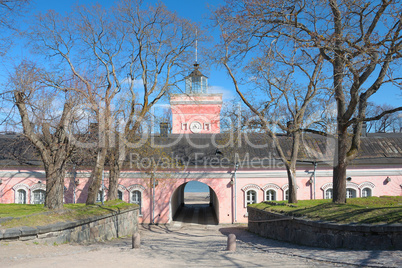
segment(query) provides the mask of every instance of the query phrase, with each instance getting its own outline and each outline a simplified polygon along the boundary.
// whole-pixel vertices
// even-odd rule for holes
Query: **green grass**
[[[132,207],[138,205],[126,203],[120,200],[116,200],[114,201],[108,201],[104,203],[104,206],[98,205],[93,205],[87,206],[84,204],[65,204],[63,210],[57,211],[52,211],[47,209],[42,205],[31,205],[9,204],[0,204],[0,218],[9,217],[13,217],[13,219],[0,223],[2,228],[10,228],[24,226],[28,226],[32,227],[52,224],[57,222],[70,221],[87,218],[94,216],[98,216],[110,213],[111,212]]]
[[[42,205],[32,205],[12,204],[0,204],[0,218],[11,217],[20,217],[37,213],[45,212],[48,210]]]
[[[356,198],[348,199],[346,204],[336,204],[329,200],[302,200],[295,204],[289,204],[285,201],[278,202],[264,202],[257,204],[249,205],[252,207],[268,211],[277,212],[290,216],[301,217],[306,217],[313,220],[319,220],[342,223],[376,224],[391,223],[402,223],[402,196],[384,196],[382,197]],[[275,203],[278,205],[273,205]]]

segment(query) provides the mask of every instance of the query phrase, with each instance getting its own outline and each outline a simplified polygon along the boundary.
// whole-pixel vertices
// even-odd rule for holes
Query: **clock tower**
[[[208,92],[207,77],[202,74],[199,70],[199,65],[194,63],[194,69],[185,79],[185,94],[173,94],[170,99],[170,103],[172,112],[172,134],[194,134],[198,133],[205,134],[220,133],[220,113],[222,105],[222,94],[209,94]]]

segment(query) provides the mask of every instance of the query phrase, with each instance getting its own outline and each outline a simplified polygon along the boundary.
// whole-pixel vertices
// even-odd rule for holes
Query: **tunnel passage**
[[[189,186],[194,182],[188,182],[181,185],[176,189],[172,195],[171,200],[171,212],[173,216],[173,221],[178,222],[197,224],[214,225],[218,224],[219,204],[217,196],[213,189],[206,184],[202,183],[204,186],[207,190],[207,192],[190,192],[185,188]],[[201,182],[194,181],[197,183],[201,183]]]

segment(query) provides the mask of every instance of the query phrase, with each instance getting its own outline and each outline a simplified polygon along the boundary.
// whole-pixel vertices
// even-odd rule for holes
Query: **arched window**
[[[142,195],[141,191],[137,190],[135,190],[131,192],[131,197],[130,202],[135,204],[139,205],[140,209],[139,210],[139,214],[142,214],[142,209],[141,211],[142,203]]]
[[[45,200],[46,193],[45,191],[41,189],[37,189],[32,192],[33,196],[33,204],[44,204]]]
[[[247,205],[257,203],[258,197],[258,192],[261,191],[261,187],[255,184],[248,184],[241,188],[244,193],[244,207],[247,207]]]
[[[19,189],[17,192],[16,201],[16,203],[21,204],[26,204],[26,196],[27,192],[23,189]]]
[[[347,188],[346,191],[346,198],[356,198],[356,190],[351,188]]]
[[[265,200],[268,201],[275,201],[276,199],[276,191],[272,189],[268,190],[267,190],[265,194]]]
[[[289,190],[285,190],[285,195],[284,196],[285,200],[289,200]]]
[[[325,195],[325,199],[332,199],[333,197],[333,190],[332,188],[328,188],[327,190],[326,188]]]
[[[370,188],[363,188],[361,193],[362,197],[368,197],[372,196],[372,192]]]
[[[250,204],[258,203],[257,202],[257,194],[255,190],[248,190],[246,193],[246,206]]]
[[[118,191],[118,199],[123,200],[123,192],[119,190]]]
[[[27,195],[29,192],[29,186],[23,183],[20,183],[13,186],[14,194],[14,202],[20,204],[25,204],[29,203],[28,197]],[[32,199],[31,202],[32,204]]]
[[[360,189],[361,197],[369,197],[373,196],[373,193],[375,186],[372,182],[366,181],[360,184],[359,184],[358,188]]]

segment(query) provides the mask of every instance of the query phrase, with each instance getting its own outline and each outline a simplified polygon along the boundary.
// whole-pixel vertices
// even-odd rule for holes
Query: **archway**
[[[214,225],[218,224],[217,214],[219,216],[219,205],[217,196],[213,189],[203,183],[196,181],[190,181],[179,186],[172,194],[170,203],[171,219],[180,225],[183,223],[210,225]]]

